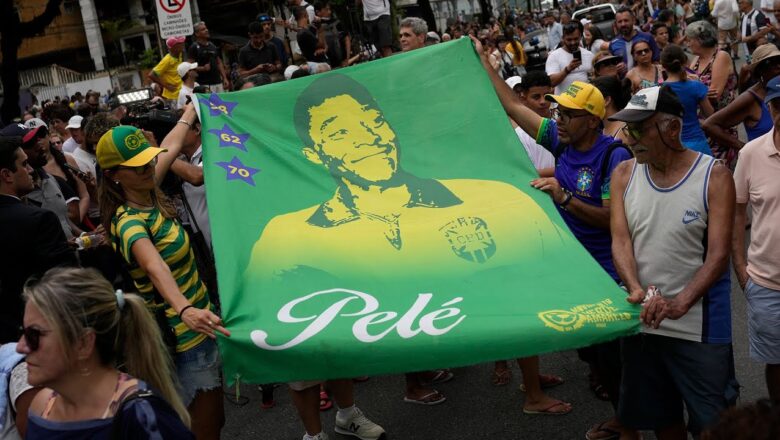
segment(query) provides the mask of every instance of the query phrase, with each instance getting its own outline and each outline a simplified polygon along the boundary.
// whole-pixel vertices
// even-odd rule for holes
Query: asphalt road
[[[594,423],[610,417],[611,409],[609,404],[596,399],[588,389],[587,366],[578,360],[576,352],[569,351],[542,356],[542,372],[561,375],[567,382],[549,391],[552,396],[573,403],[573,412],[563,416],[530,416],[522,414],[523,394],[518,388],[521,376],[518,367],[514,364],[512,381],[507,387],[495,387],[489,382],[493,364],[484,364],[455,369],[456,379],[436,387],[449,398],[442,405],[427,407],[403,403],[404,380],[402,375],[375,377],[364,383],[356,384],[355,391],[357,405],[373,420],[383,426],[392,440],[476,439],[583,439],[586,430]],[[304,432],[284,384],[275,390],[276,407],[265,411],[260,408],[261,397],[256,385],[243,384],[240,393],[250,399],[244,406],[236,406],[226,401],[226,425],[223,431],[223,439],[240,439],[299,440]],[[766,394],[762,366],[749,360],[747,351],[746,316],[744,295],[738,285],[732,283],[733,336],[738,379],[742,387],[741,403],[753,401]],[[331,439],[344,440],[354,437],[340,436],[333,431],[335,414],[333,409],[321,414],[325,428]],[[654,439],[653,434],[646,434],[644,439]]]

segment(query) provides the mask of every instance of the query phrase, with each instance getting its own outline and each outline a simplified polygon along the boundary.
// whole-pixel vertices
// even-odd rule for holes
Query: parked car
[[[613,3],[605,3],[577,10],[572,15],[572,19],[578,21],[588,17],[592,24],[599,28],[607,41],[611,40],[615,35],[614,25],[617,8]]]

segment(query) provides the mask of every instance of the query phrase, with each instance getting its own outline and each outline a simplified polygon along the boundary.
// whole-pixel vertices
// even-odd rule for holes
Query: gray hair
[[[685,31],[685,37],[698,40],[702,46],[709,48],[715,47],[718,43],[717,32],[715,28],[709,22],[701,20],[688,25]]]
[[[399,27],[403,28],[404,27],[411,28],[413,32],[417,35],[425,35],[428,31],[428,27],[426,22],[422,19],[418,17],[407,17],[402,20]]]
[[[194,33],[198,32],[200,28],[206,26],[206,23],[203,21],[199,21],[193,25],[193,33]]]

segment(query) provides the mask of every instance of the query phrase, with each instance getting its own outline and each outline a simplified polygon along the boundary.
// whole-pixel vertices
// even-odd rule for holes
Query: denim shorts
[[[760,286],[749,279],[744,292],[747,300],[748,322],[749,353],[752,360],[767,364],[780,364],[780,291],[774,290]]]
[[[656,430],[666,428],[684,421],[684,408],[689,415],[688,430],[695,436],[716,422],[720,414],[728,405],[725,393],[729,384],[730,375],[731,345],[726,343],[710,344],[651,334],[641,334],[624,338],[622,342],[623,374],[618,409],[618,418],[625,427],[640,430]]]
[[[220,374],[221,363],[217,345],[214,340],[208,338],[197,346],[187,351],[175,354],[175,365],[179,382],[178,389],[179,394],[185,406],[189,406],[198,391],[208,391],[222,386]]]

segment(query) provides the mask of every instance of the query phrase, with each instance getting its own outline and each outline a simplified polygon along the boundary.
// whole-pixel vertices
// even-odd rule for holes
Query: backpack
[[[170,434],[167,438],[184,439],[195,439],[190,430],[186,428],[168,402],[153,392],[144,381],[139,380],[137,390],[122,400],[113,418],[111,425],[110,440],[127,440],[132,438],[155,439],[166,439],[165,433]],[[143,432],[131,432],[126,425],[125,419],[129,416],[126,412],[136,415],[138,425]],[[135,401],[146,401],[151,407],[136,408],[135,412],[126,409],[129,404],[135,402],[136,406],[142,404]]]

